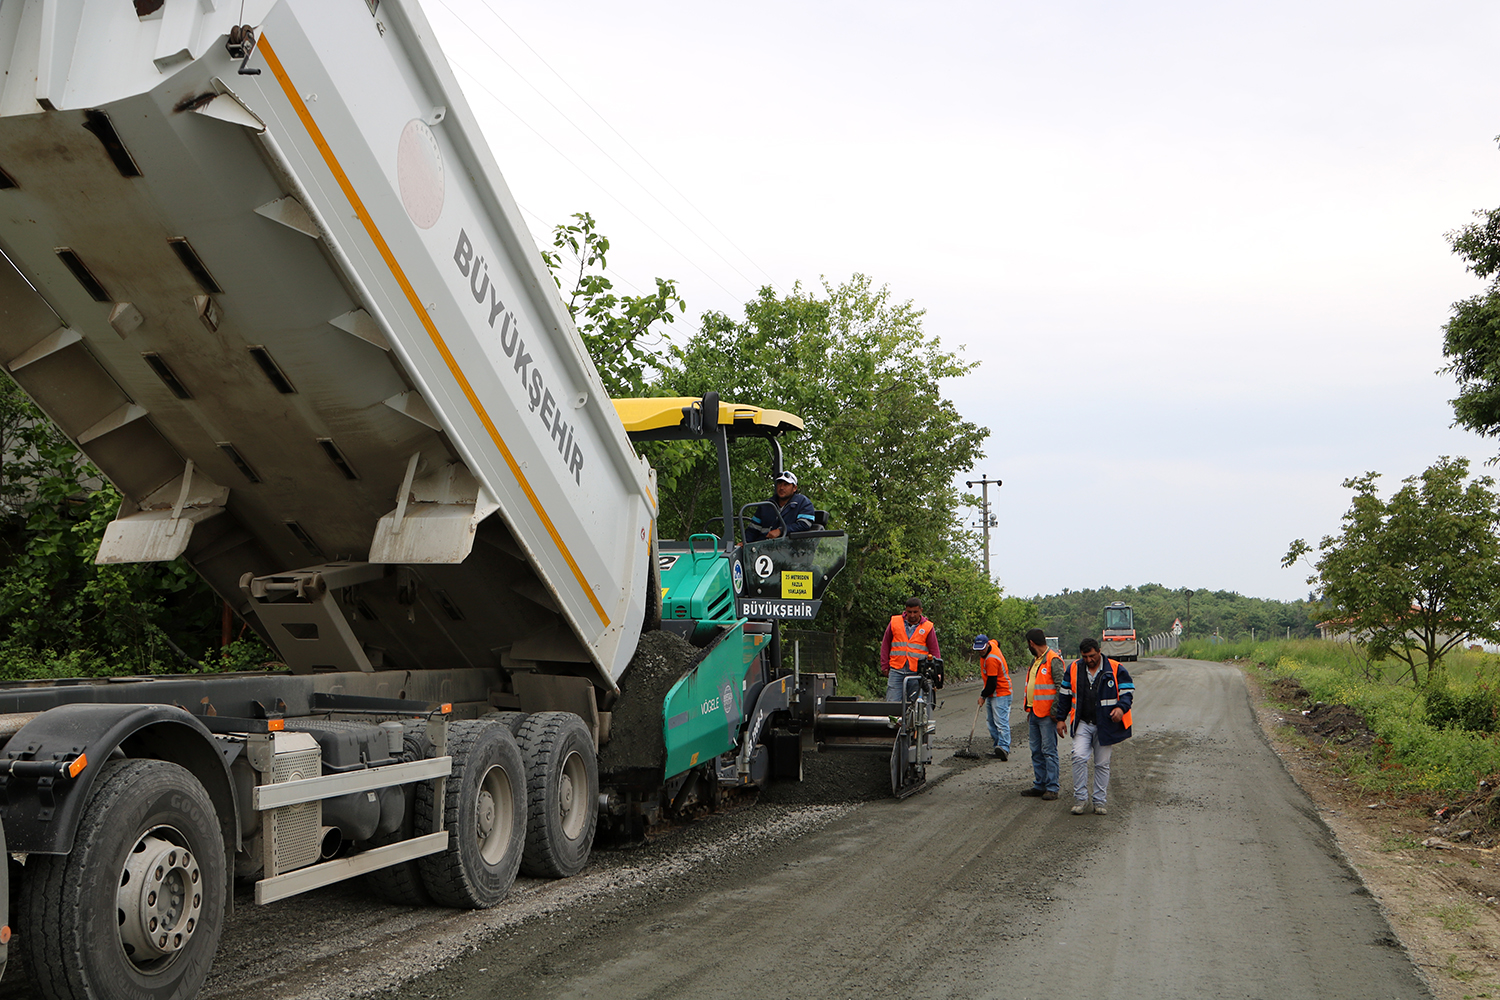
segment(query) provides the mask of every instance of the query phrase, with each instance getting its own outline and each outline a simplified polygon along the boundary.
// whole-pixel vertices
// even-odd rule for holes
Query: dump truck
[[[839,695],[833,675],[805,673],[780,647],[779,622],[810,619],[844,559],[848,537],[828,528],[746,543],[744,510],[733,510],[729,447],[745,438],[767,442],[773,472],[782,469],[781,436],[802,429],[795,415],[716,398],[610,400],[432,32],[415,0],[39,0],[0,8],[0,365],[124,497],[96,557],[103,565],[184,560],[278,655],[286,670],[0,684],[0,826],[15,893],[0,885],[0,964],[14,931],[41,996],[74,1000],[193,996],[209,971],[238,878],[262,905],[356,876],[384,899],[462,907],[495,906],[519,873],[564,878],[582,868],[600,828],[635,838],[801,772],[804,753],[842,748],[890,755],[893,793],[921,788],[932,753],[927,699],[873,703]],[[655,477],[635,441],[700,440],[718,456],[722,502],[713,522],[681,541],[659,539]],[[915,690],[941,682],[933,664]]]

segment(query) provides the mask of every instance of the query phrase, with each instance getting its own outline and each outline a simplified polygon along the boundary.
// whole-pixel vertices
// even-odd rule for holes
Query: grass
[[[837,682],[837,693],[842,696],[852,696],[865,700],[884,700],[885,690],[883,683],[879,692],[875,692],[868,676],[856,674],[839,674]]]
[[[1428,911],[1427,915],[1437,919],[1445,929],[1451,932],[1460,932],[1478,925],[1478,919],[1472,906],[1464,903],[1459,903],[1447,906],[1438,907]]]
[[[1421,842],[1414,836],[1405,833],[1389,835],[1382,841],[1379,850],[1386,853],[1413,849],[1420,846]]]
[[[1476,965],[1463,965],[1457,954],[1450,953],[1447,957],[1443,969],[1444,973],[1459,982],[1467,984],[1476,979],[1481,975],[1482,970]],[[1479,994],[1480,997],[1486,997],[1490,994]]]

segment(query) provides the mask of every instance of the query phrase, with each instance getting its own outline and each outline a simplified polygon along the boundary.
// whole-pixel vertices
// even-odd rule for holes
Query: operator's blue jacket
[[[1100,745],[1108,746],[1121,742],[1132,735],[1131,727],[1124,723],[1129,722],[1134,693],[1134,683],[1127,670],[1116,661],[1102,656],[1095,719],[1091,720],[1097,726]],[[1073,682],[1076,675],[1079,685],[1087,684],[1087,667],[1079,660],[1074,660],[1056,679],[1057,693],[1050,716],[1055,720],[1067,719],[1074,706]],[[1109,716],[1114,707],[1120,707],[1125,714],[1125,720],[1117,722]],[[1070,728],[1070,734],[1076,733],[1077,722],[1076,718]]]
[[[794,492],[783,507],[778,508],[774,500],[765,501],[758,505],[747,528],[753,536],[751,541],[762,540],[770,530],[784,527],[784,534],[815,530],[815,509],[810,499],[800,492]]]

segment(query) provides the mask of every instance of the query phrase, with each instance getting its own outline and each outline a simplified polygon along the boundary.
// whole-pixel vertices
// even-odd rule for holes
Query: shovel
[[[982,702],[977,703],[971,726],[971,731],[965,746],[954,753],[954,758],[975,759],[979,759],[980,755],[976,752],[972,750],[972,743],[977,725],[977,719]]]

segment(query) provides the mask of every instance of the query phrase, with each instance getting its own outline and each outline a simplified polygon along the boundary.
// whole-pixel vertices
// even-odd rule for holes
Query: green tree
[[[1205,637],[1216,633],[1231,639],[1255,629],[1257,633],[1309,637],[1315,632],[1307,601],[1282,601],[1249,597],[1230,591],[1194,588],[1190,620],[1185,590],[1148,582],[1138,587],[1065,590],[1060,594],[1034,597],[1048,634],[1058,636],[1065,651],[1076,650],[1078,640],[1089,636],[1100,638],[1103,607],[1117,600],[1132,605],[1138,635],[1143,638],[1170,630],[1174,619],[1183,621],[1188,636]]]
[[[1490,284],[1484,292],[1454,303],[1450,318],[1444,327],[1444,356],[1452,360],[1442,371],[1455,375],[1460,394],[1452,401],[1455,423],[1485,436],[1500,435],[1500,209],[1475,212],[1478,221],[1446,234],[1454,252],[1466,262],[1467,269]]]
[[[1441,656],[1470,639],[1500,640],[1500,515],[1491,477],[1469,479],[1467,459],[1442,457],[1419,476],[1408,477],[1388,502],[1375,492],[1379,474],[1372,472],[1342,483],[1355,494],[1338,537],[1324,536],[1318,547],[1320,554],[1309,582],[1320,587],[1322,608],[1340,632],[1363,638],[1374,660],[1390,655],[1408,664],[1414,685],[1429,683],[1440,671]],[[1281,564],[1288,567],[1314,550],[1300,538],[1292,543]]]
[[[540,251],[561,291],[565,252],[576,265],[565,303],[611,397],[644,395],[649,371],[664,342],[652,329],[659,324],[669,324],[687,308],[672,279],[657,278],[655,293],[635,296],[617,294],[605,273],[610,243],[589,213],[574,213],[574,223],[561,223],[554,228],[553,249]]]
[[[97,566],[93,561],[104,532],[118,508],[121,496],[9,380],[0,385],[0,556],[6,571],[0,578],[0,675],[8,679],[182,671],[218,637],[221,603],[182,560],[162,564]],[[265,648],[255,641],[243,647],[256,663],[267,659]],[[218,654],[212,655],[216,667],[227,662]]]

